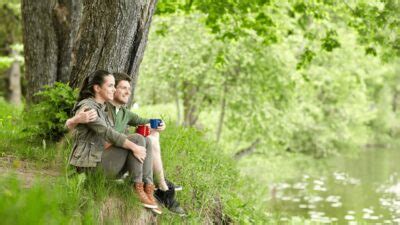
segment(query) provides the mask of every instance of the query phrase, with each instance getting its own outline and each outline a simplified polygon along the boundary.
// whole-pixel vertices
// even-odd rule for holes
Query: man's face
[[[122,80],[117,84],[116,89],[114,96],[114,101],[119,104],[127,104],[130,96],[131,94],[131,87],[129,82],[125,80]]]

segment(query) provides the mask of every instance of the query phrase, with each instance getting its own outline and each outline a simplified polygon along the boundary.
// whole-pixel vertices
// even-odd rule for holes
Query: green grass
[[[261,220],[261,216],[254,207],[254,199],[250,199],[247,186],[250,181],[239,175],[239,173],[233,160],[225,155],[214,142],[205,140],[202,133],[192,128],[183,128],[170,125],[168,130],[161,135],[162,154],[166,167],[166,174],[168,178],[185,187],[185,191],[179,194],[179,198],[182,202],[184,206],[190,213],[188,218],[190,222],[197,222],[201,218],[208,220],[212,220],[209,216],[219,210],[215,207],[216,202],[221,201],[224,209],[223,213],[229,218],[241,224],[246,223],[250,223]],[[175,217],[171,217],[171,222],[176,222]]]
[[[31,134],[27,132],[27,126],[22,117],[23,115],[23,107],[15,107],[10,105],[0,98],[0,139],[2,144],[0,146],[0,156],[8,155],[12,155],[21,159],[29,159],[38,162],[48,163],[55,160],[62,152],[57,148],[57,144],[47,141],[43,139],[35,138]]]
[[[28,189],[24,188],[20,181],[18,180],[12,174],[8,177],[2,178],[0,182],[0,214],[3,224],[70,224],[75,219],[77,215],[84,217],[86,221],[94,221],[93,215],[91,215],[89,211],[82,213],[79,212],[79,192],[74,191],[73,185],[67,185],[62,182],[50,183],[49,181],[41,180]]]
[[[98,224],[99,217],[105,212],[100,209],[106,204],[106,199],[126,199],[123,201],[123,207],[117,209],[123,209],[135,215],[140,212],[137,200],[132,194],[131,189],[125,186],[112,182],[110,182],[100,175],[87,177],[83,174],[72,177],[68,179],[61,177],[49,179],[47,178],[38,178],[34,184],[27,188],[22,181],[18,180],[15,175],[11,173],[6,177],[0,178],[0,214],[3,224],[94,224]],[[113,218],[102,217],[112,223]]]

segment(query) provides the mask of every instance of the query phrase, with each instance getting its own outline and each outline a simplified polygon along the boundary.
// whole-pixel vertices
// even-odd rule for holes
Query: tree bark
[[[56,32],[52,23],[52,13],[56,3],[54,0],[32,1],[28,0],[22,0],[22,7],[23,29],[24,56],[25,58],[25,74],[27,81],[27,94],[26,98],[28,103],[34,101],[34,94],[38,92],[44,85],[51,85],[56,81],[57,65],[57,39]]]
[[[398,91],[396,87],[394,90],[393,98],[392,99],[392,108],[393,112],[397,112],[398,104],[399,91]]]
[[[72,71],[70,79],[70,83],[72,87],[78,87],[85,76],[98,69],[104,69],[113,72],[127,72],[133,79],[132,83],[133,91],[136,85],[139,66],[142,60],[152,17],[156,4],[156,0],[143,0],[139,1],[121,0],[94,1],[86,0],[84,4],[82,19],[73,53],[76,59]]]
[[[181,117],[181,110],[179,94],[177,82],[175,82],[173,86],[174,91],[175,95],[175,102],[177,113],[177,119],[176,124],[179,125],[180,125],[182,115]]]
[[[131,87],[135,87],[137,79],[139,66],[142,60],[147,40],[150,24],[157,0],[114,0],[95,1],[89,0],[48,0],[36,1],[22,0],[23,27],[24,37],[26,77],[28,82],[27,95],[27,102],[35,102],[34,94],[42,89],[43,85],[51,85],[58,81],[65,83],[69,81],[71,86],[75,88],[80,86],[81,81],[89,74],[98,69],[103,69],[113,72],[127,72],[133,79]]]
[[[53,85],[56,81],[68,83],[71,70],[71,62],[73,42],[78,28],[82,10],[82,4],[81,0],[49,0],[35,1],[23,0],[22,5],[24,54],[25,58],[25,75],[28,81],[26,98],[28,103],[38,101],[34,94],[41,90],[44,85]]]
[[[236,152],[234,156],[235,159],[238,160],[246,156],[251,154],[255,151],[257,146],[259,145],[260,141],[260,140],[258,137],[250,146],[242,149]]]
[[[56,80],[64,83],[68,82],[71,72],[73,60],[72,59],[72,51],[79,26],[82,15],[82,0],[58,0],[53,11],[53,23],[56,31],[57,37],[58,54],[57,69],[57,75]]]
[[[193,126],[196,124],[198,117],[198,113],[199,113],[197,109],[199,103],[196,99],[197,87],[192,84],[188,82],[184,82],[183,89],[183,111],[184,111],[183,115],[184,119],[183,124],[185,126]]]
[[[220,140],[221,135],[222,131],[225,114],[226,102],[226,96],[228,89],[228,88],[226,81],[223,85],[223,90],[221,104],[221,109],[220,116],[218,124],[217,132],[216,137],[216,142],[218,143]]]
[[[9,90],[7,94],[8,101],[12,104],[17,106],[21,105],[21,85],[20,81],[21,75],[20,68],[20,64],[16,59],[11,65],[11,66],[8,72],[8,90]],[[17,53],[13,50],[11,55],[15,56]]]

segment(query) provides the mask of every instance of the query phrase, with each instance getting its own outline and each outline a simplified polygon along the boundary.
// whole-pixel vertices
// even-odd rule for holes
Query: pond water
[[[355,224],[363,223],[382,224],[400,224],[400,151],[396,150],[381,149],[379,150],[369,150],[363,153],[357,158],[337,158],[333,159],[328,163],[327,170],[322,172],[320,176],[312,176],[305,174],[300,178],[282,183],[276,183],[271,190],[272,199],[268,203],[272,211],[279,215],[279,220],[283,222],[289,220],[294,217],[303,217],[320,223]]]

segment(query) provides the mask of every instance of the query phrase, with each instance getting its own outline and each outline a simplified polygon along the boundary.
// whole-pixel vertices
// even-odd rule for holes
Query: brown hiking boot
[[[153,201],[150,200],[147,195],[144,191],[144,184],[142,183],[135,183],[134,186],[135,191],[137,195],[138,196],[140,201],[144,207],[152,209],[158,208],[157,204]]]
[[[152,184],[146,184],[144,188],[145,194],[146,192],[147,197],[150,201],[151,202],[155,204],[156,206],[157,204],[157,208],[152,208],[152,211],[156,213],[157,214],[161,214],[162,212],[160,208],[158,206],[156,201],[154,197],[154,192],[155,186]]]

